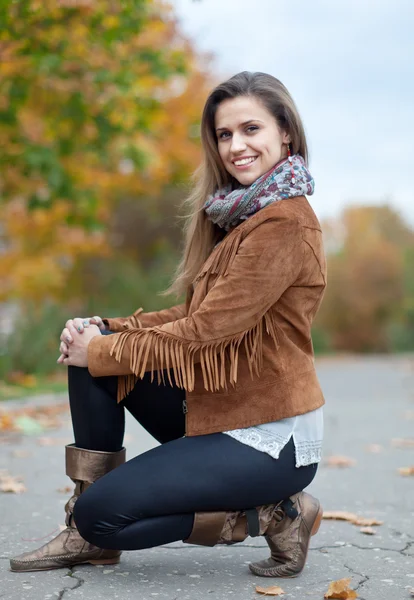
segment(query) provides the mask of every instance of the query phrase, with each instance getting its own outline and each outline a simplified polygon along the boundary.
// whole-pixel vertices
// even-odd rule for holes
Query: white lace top
[[[296,468],[314,463],[320,462],[323,436],[323,408],[321,407],[313,411],[301,415],[251,427],[223,432],[239,441],[260,451],[264,452],[277,459],[282,449],[288,442],[293,435],[296,458]]]

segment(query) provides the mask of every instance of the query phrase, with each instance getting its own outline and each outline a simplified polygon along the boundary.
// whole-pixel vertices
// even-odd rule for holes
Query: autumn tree
[[[402,319],[404,311],[404,304],[407,300],[408,288],[404,279],[406,254],[409,248],[414,248],[414,232],[405,224],[400,215],[387,206],[354,206],[347,208],[336,223],[325,223],[323,227],[329,252],[328,257],[328,286],[317,323],[329,332],[333,348],[337,350],[364,351],[387,351],[391,349],[389,329],[392,324]]]
[[[109,250],[103,231],[117,202],[125,198],[139,198],[160,192],[167,183],[181,181],[195,166],[199,158],[198,127],[203,103],[209,83],[190,44],[180,33],[171,8],[160,0],[18,0],[4,0],[0,5],[0,174],[0,299],[38,300],[61,297],[74,264],[83,256],[101,255]]]

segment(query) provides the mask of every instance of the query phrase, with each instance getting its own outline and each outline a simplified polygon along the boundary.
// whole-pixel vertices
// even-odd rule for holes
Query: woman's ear
[[[283,134],[283,142],[284,144],[288,144],[291,143],[291,139],[290,134],[289,134],[285,132]]]

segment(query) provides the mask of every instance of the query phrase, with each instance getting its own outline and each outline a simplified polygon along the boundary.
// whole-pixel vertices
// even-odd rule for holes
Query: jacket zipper
[[[184,399],[182,403],[183,414],[185,415],[185,436],[187,432],[187,418],[188,408],[186,399]]]

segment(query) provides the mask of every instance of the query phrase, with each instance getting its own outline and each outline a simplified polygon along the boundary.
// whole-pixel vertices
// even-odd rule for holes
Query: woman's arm
[[[227,386],[225,379],[224,351],[228,348],[230,352],[230,382],[236,381],[238,349],[244,338],[251,371],[259,371],[261,363],[261,339],[264,327],[277,343],[276,328],[268,311],[288,287],[295,282],[302,268],[304,249],[300,222],[291,218],[279,218],[263,222],[242,241],[225,277],[221,274],[196,311],[190,316],[160,325],[144,329],[133,329],[107,337],[101,336],[91,340],[88,350],[88,368],[93,376],[118,375],[132,375],[143,378],[145,371],[157,371],[164,382],[164,368],[171,384],[170,368],[177,385],[191,391],[194,383],[194,363],[201,362],[205,387],[212,390]],[[119,391],[118,402],[130,390],[126,389]]]
[[[150,327],[159,325],[180,319],[186,316],[186,306],[185,303],[170,308],[152,312],[144,313],[142,308],[140,308],[128,317],[103,318],[103,322],[106,328],[113,332],[121,332],[133,328],[139,328]]]

